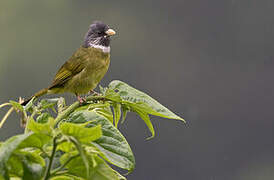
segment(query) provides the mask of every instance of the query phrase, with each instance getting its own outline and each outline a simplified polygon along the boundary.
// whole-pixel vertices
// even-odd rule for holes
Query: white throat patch
[[[109,53],[110,52],[110,48],[108,45],[108,47],[100,45],[89,44],[91,45],[89,46],[95,48],[100,49],[105,53]]]

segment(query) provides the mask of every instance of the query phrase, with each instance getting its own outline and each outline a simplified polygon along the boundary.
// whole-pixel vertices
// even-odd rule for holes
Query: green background
[[[144,139],[150,135],[143,121],[134,114],[130,114],[127,121],[119,127],[129,142],[136,157],[136,170],[127,177],[131,180],[174,179],[203,180],[274,180],[274,117],[274,87],[273,83],[274,53],[274,0],[232,0],[226,1],[214,0],[206,1],[202,0],[138,1],[96,1],[50,0],[46,1],[36,0],[0,0],[0,103],[16,99],[20,96],[28,97],[36,91],[49,85],[58,68],[64,63],[81,44],[89,25],[95,20],[103,20],[118,33],[111,41],[111,67],[100,85],[105,86],[112,80],[119,79],[149,94],[171,110],[187,120],[186,126],[181,122],[152,117],[156,132],[156,137],[148,142]],[[17,115],[13,114],[0,132],[1,141],[21,131]],[[76,99],[71,95],[66,95],[66,99],[70,102]],[[0,116],[5,115],[1,109]]]

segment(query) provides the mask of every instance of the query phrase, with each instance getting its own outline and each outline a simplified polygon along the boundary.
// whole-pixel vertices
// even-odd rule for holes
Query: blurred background
[[[124,124],[120,125],[120,129],[128,140],[136,157],[136,170],[126,177],[130,180],[159,180],[176,179],[199,180],[274,180],[274,86],[273,82],[274,70],[274,0],[232,0],[226,1],[214,0],[206,1],[202,0],[138,1],[92,1],[54,0],[42,1],[32,0],[26,1],[18,0],[8,1],[0,0],[0,103],[15,100],[20,96],[28,97],[38,90],[49,85],[58,68],[64,63],[81,44],[89,25],[95,20],[102,20],[116,30],[117,36],[112,38],[111,67],[100,85],[105,86],[112,80],[119,79],[149,94],[170,109],[185,119],[187,124],[177,121],[153,117],[152,121],[156,131],[156,137],[151,140],[145,140],[150,134],[143,121],[134,114],[130,114]],[[22,131],[17,115],[13,114],[0,132],[0,141],[9,137]],[[76,99],[71,95],[66,95],[70,103]],[[1,109],[0,116],[5,114]]]

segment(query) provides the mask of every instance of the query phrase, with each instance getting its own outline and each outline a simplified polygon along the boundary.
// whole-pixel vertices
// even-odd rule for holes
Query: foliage
[[[10,113],[14,110],[20,114],[22,123],[25,124],[25,133],[18,135],[12,137],[0,144],[0,180],[18,179],[29,180],[46,179],[57,180],[81,180],[85,179],[100,180],[116,180],[127,179],[110,167],[111,164],[130,172],[134,170],[135,164],[135,159],[131,149],[126,139],[117,128],[121,118],[124,122],[128,111],[136,112],[144,121],[148,127],[153,137],[155,134],[149,115],[154,115],[166,118],[173,119],[184,120],[170,111],[148,95],[130,86],[123,82],[115,80],[111,82],[107,88],[100,87],[101,94],[96,96],[90,96],[86,98],[86,103],[82,105],[76,102],[67,107],[63,98],[49,99],[44,99],[36,103],[32,100],[24,107],[14,101],[0,105],[0,108],[6,106],[11,106],[11,108],[0,123],[1,127]]]

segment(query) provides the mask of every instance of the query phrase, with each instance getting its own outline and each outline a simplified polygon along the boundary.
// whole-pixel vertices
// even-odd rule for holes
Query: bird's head
[[[114,35],[115,33],[116,32],[108,27],[110,26],[108,26],[102,22],[98,21],[95,21],[94,23],[90,25],[89,29],[85,37],[83,47],[87,47],[85,48],[92,47],[101,47],[99,46],[105,47],[109,47],[110,45],[110,36]]]

